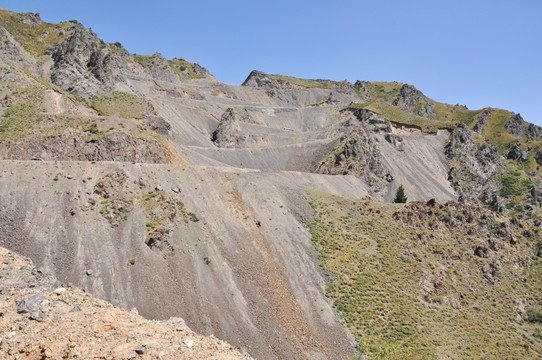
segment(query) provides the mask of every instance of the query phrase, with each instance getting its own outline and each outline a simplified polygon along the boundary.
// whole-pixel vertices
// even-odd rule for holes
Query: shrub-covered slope
[[[376,359],[464,359],[468,358],[501,359],[539,359],[542,353],[542,325],[540,321],[542,282],[540,275],[542,269],[540,220],[534,221],[505,217],[479,207],[456,203],[415,202],[404,205],[379,203],[367,199],[354,199],[334,196],[311,190],[312,204],[317,214],[310,227],[322,266],[329,274],[327,293],[347,325],[358,339],[360,352]]]

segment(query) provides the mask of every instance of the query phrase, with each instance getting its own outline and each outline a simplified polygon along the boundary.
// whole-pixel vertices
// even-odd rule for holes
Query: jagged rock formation
[[[273,78],[262,72],[254,70],[256,71],[252,71],[242,85],[251,87],[264,88],[269,90],[272,89],[298,89],[302,87],[294,84],[285,79],[279,78]]]
[[[480,134],[485,126],[486,126],[488,119],[490,118],[494,111],[494,109],[490,108],[486,108],[481,112],[477,115],[476,115],[474,119],[475,123],[473,130]]]
[[[516,160],[518,164],[520,164],[524,162],[528,159],[528,155],[530,148],[528,148],[524,151],[521,150],[521,143],[517,142],[509,145],[510,150],[507,155],[506,158],[510,160]]]
[[[434,110],[435,104],[426,97],[417,89],[413,86],[405,84],[400,88],[399,93],[396,99],[394,100],[393,105],[399,106],[404,110],[408,111],[425,118],[432,118],[436,117]]]
[[[51,81],[56,85],[78,95],[94,95],[112,90],[117,82],[122,81],[118,74],[121,67],[126,66],[122,58],[129,54],[120,46],[102,43],[95,33],[78,23],[74,23],[72,27],[66,30],[73,34],[61,43],[57,44],[46,50],[46,55],[50,55],[54,61],[51,71]]]
[[[475,133],[465,125],[460,124],[452,136],[446,150],[446,155],[451,159],[454,166],[450,169],[449,176],[449,180],[457,186],[460,184],[465,188],[459,191],[459,199],[462,201],[475,201],[490,184],[493,177],[502,173],[502,160],[495,146],[488,142],[478,143]],[[495,189],[489,190],[493,195],[488,198],[491,202],[500,200],[495,200]]]
[[[232,108],[228,108],[222,115],[219,125],[212,135],[212,141],[219,147],[238,147],[243,146],[248,136],[242,134],[239,124],[239,114]],[[245,114],[242,114],[247,118],[248,116],[245,109]]]
[[[530,124],[524,121],[520,114],[515,114],[506,122],[505,127],[509,133],[513,135],[518,138],[527,137],[528,141],[534,141],[542,139],[542,128],[539,127],[533,124]]]
[[[383,132],[390,133],[392,128],[390,123],[377,114],[367,110],[362,109],[353,113],[351,118],[347,121],[341,130],[344,134],[338,138],[333,151],[324,159],[315,165],[314,171],[318,173],[333,175],[354,175],[362,179],[376,193],[385,189],[387,182],[393,181],[393,176],[385,170],[384,166],[381,161],[382,155],[369,134],[374,133]]]
[[[536,162],[538,165],[542,165],[542,151],[538,151],[540,152],[537,152],[535,158]]]

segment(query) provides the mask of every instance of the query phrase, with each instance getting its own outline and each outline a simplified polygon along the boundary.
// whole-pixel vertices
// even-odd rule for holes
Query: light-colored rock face
[[[402,182],[409,191],[411,200],[427,200],[434,197],[441,202],[457,198],[447,179],[449,164],[444,154],[444,145],[449,137],[445,131],[437,135],[408,132],[401,134],[401,130],[382,118],[376,121],[369,115],[365,117],[340,110],[353,101],[360,101],[356,95],[332,91],[333,104],[329,106],[325,100],[331,96],[328,89],[280,87],[280,81],[270,80],[259,87],[255,79],[248,78],[248,85],[240,87],[220,84],[220,91],[217,95],[217,83],[206,80],[193,80],[182,83],[182,91],[170,83],[151,81],[142,77],[135,80],[129,80],[139,93],[151,101],[156,112],[171,123],[175,149],[184,155],[188,161],[203,165],[228,165],[234,167],[276,171],[291,170],[341,175],[346,174],[359,175],[364,172],[363,181],[372,188],[371,195],[381,199],[390,200],[389,196]],[[342,143],[359,131],[370,146],[358,146],[358,151],[345,154],[333,154]],[[403,145],[390,145],[389,141],[385,141],[385,134],[396,134],[396,141],[405,141]],[[343,168],[366,157],[362,164],[347,171]],[[342,159],[342,166],[330,161],[332,155]],[[177,95],[188,89],[191,97]]]

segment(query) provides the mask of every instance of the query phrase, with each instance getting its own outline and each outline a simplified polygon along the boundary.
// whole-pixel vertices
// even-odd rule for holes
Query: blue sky
[[[542,126],[542,0],[519,0],[389,1],[341,0],[334,1],[300,0],[249,1],[245,0],[216,1],[204,0],[195,1],[135,0],[130,1],[20,0],[0,0],[0,7],[16,11],[39,12],[44,21],[55,22],[77,19],[107,42],[120,42],[131,52],[142,54],[162,53],[167,58],[182,57],[204,66],[221,81],[233,84],[241,84],[252,70],[308,78],[321,78],[354,82],[358,80],[398,81],[412,84],[433,99],[454,104],[465,104],[472,110],[489,106],[502,108],[521,113],[525,120]]]

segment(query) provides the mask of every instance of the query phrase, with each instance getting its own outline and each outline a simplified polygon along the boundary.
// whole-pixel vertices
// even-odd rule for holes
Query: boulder
[[[47,299],[46,298],[43,294],[37,294],[30,297],[26,298],[21,302],[18,304],[17,308],[17,312],[19,313],[23,313],[32,312],[38,310],[43,301]]]

